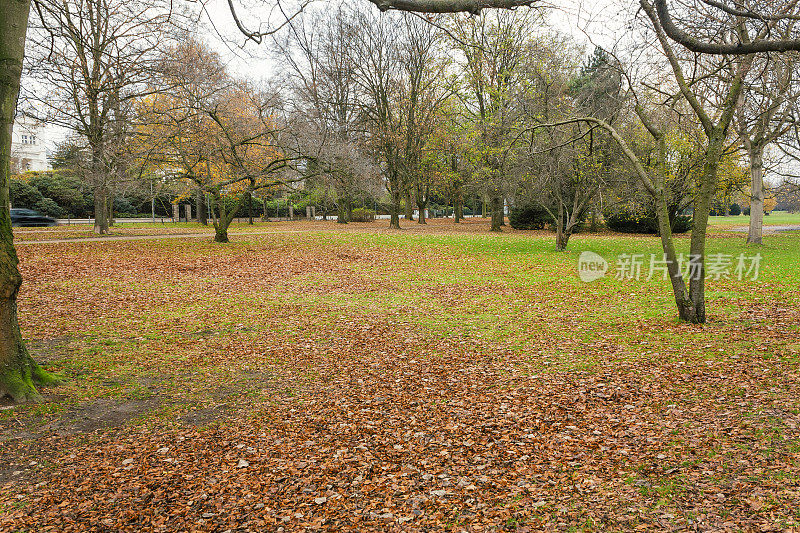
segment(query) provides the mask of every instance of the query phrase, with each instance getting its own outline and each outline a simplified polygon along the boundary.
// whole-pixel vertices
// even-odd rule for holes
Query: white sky
[[[582,0],[563,0],[555,4],[549,2],[540,4],[548,15],[549,24],[561,33],[572,36],[577,43],[584,45],[589,53],[597,44],[610,48],[625,31],[625,24],[633,11],[634,0],[597,0],[590,2]],[[256,80],[266,77],[274,71],[274,64],[269,58],[269,46],[268,41],[259,46],[251,42],[246,44],[242,50],[241,45],[245,43],[245,39],[237,28],[230,12],[227,0],[209,0],[206,5],[209,17],[205,17],[202,33],[206,35],[211,45],[227,60],[234,73]],[[243,2],[242,7],[237,9],[239,18],[248,29],[255,29],[259,21],[263,21],[264,9],[248,8]],[[326,4],[334,0],[319,0],[312,5],[311,9],[325,9]],[[364,9],[377,9],[367,0],[356,0],[356,5],[362,4]],[[219,35],[223,36],[229,42],[223,42]],[[209,19],[213,19],[213,27]]]

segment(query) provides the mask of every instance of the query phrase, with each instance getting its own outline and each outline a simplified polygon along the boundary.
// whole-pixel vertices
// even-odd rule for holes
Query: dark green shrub
[[[751,213],[751,208],[748,206],[742,209],[742,214],[745,215],[749,216]]]
[[[683,215],[678,215],[673,218],[671,225],[673,233],[685,233],[691,230],[693,222],[692,217]]]
[[[644,212],[623,207],[616,211],[604,213],[607,227],[613,231],[625,233],[633,233],[658,234],[658,224],[657,219],[654,213]],[[692,225],[692,218],[688,216],[678,215],[672,219],[672,229],[673,233],[684,233],[690,230]]]
[[[56,202],[50,198],[42,198],[34,207],[35,210],[49,217],[58,218],[62,216],[62,210]]]
[[[114,197],[113,201],[114,205],[114,212],[118,214],[125,215],[132,215],[137,213],[136,209],[127,198],[123,197]]]
[[[37,188],[43,196],[54,200],[61,208],[63,214],[71,214],[75,216],[86,216],[93,211],[93,197],[91,188],[78,177],[64,170],[55,170],[30,173],[30,184]]]
[[[352,210],[351,222],[373,222],[375,219],[376,213],[374,210],[362,208],[357,208]]]
[[[529,204],[530,205],[517,206],[513,207],[509,214],[509,222],[512,228],[520,230],[537,230],[544,229],[545,225],[553,222],[552,218],[548,212],[540,206]]]
[[[741,214],[742,210],[739,204],[737,203],[733,203],[730,207],[730,215],[737,216]]]
[[[16,208],[21,208],[36,209],[36,205],[44,198],[40,191],[37,188],[26,181],[20,180],[12,179],[10,183],[10,197],[11,205]]]

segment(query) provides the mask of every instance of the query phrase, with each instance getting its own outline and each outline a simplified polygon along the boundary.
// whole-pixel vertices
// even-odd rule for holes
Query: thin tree
[[[765,150],[791,131],[797,123],[797,103],[800,96],[800,73],[797,66],[798,53],[793,52],[782,55],[774,54],[759,57],[750,76],[746,78],[736,117],[737,130],[748,157],[750,165],[750,217],[747,244],[762,244],[762,236],[765,192],[764,177],[765,165],[764,160]]]

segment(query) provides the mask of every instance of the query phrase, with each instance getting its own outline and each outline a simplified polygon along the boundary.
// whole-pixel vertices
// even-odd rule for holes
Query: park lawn
[[[764,226],[787,225],[800,225],[800,213],[791,213],[783,211],[775,211],[764,217],[763,222]],[[745,227],[749,225],[750,215],[739,215],[737,216],[713,216],[709,218],[709,225],[713,227],[727,228],[732,227]]]
[[[678,323],[666,280],[646,278],[650,255],[660,251],[656,237],[576,234],[566,252],[555,252],[552,234],[544,232],[489,234],[482,220],[453,228],[448,221],[391,233],[380,223],[339,227],[331,223],[276,223],[273,232],[240,236],[226,246],[198,238],[95,243],[31,244],[19,248],[25,282],[20,302],[22,329],[37,358],[65,377],[62,386],[46,391],[47,403],[1,410],[0,530],[167,530],[247,531],[316,529],[365,531],[466,529],[627,531],[632,529],[781,530],[798,527],[800,495],[800,376],[800,234],[767,235],[761,248],[746,247],[740,238],[713,238],[708,251],[730,261],[761,254],[759,279],[708,280],[709,323],[703,327]],[[610,261],[610,275],[590,284],[577,278],[578,256],[588,249]],[[614,280],[616,258],[622,254],[643,254],[643,278]]]

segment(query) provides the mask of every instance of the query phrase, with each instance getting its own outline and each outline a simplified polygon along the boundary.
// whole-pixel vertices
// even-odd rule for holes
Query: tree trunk
[[[760,145],[755,145],[751,144],[749,151],[752,183],[751,188],[750,213],[749,230],[747,241],[748,244],[762,244],[762,235],[764,211],[763,163],[763,147]]]
[[[557,238],[556,247],[557,251],[562,251],[566,250],[571,234],[570,232],[563,231]]]
[[[390,229],[400,229],[400,222],[399,224],[400,214],[401,195],[396,177],[394,182],[391,186],[391,191],[390,220]]]
[[[688,315],[688,321],[701,324],[706,322],[705,293],[705,256],[706,236],[711,203],[717,188],[717,180],[720,160],[724,145],[725,135],[724,131],[717,131],[708,137],[710,137],[697,198],[695,203],[694,220],[690,244],[690,256],[694,257],[698,273],[689,280],[689,297],[692,306]]]
[[[215,229],[215,236],[214,241],[218,243],[229,243],[228,233],[228,229],[239,209],[243,198],[240,196],[236,203],[228,212],[219,192],[215,191],[213,194],[214,204],[212,208],[213,221]],[[213,212],[215,206],[218,213]]]
[[[689,296],[675,249],[666,194],[662,188],[656,202],[657,219],[664,257],[667,262],[667,269],[670,279],[680,319],[689,322],[696,322],[694,306]]]
[[[108,200],[107,189],[103,184],[94,189],[94,212],[95,216],[94,227],[94,232],[97,234],[109,234],[108,213]]]
[[[108,196],[107,201],[108,213],[107,218],[109,227],[113,226],[115,222],[114,217],[114,207],[113,209],[114,201],[114,196],[112,192]]]
[[[501,197],[497,194],[493,194],[491,198],[491,226],[490,231],[495,232],[502,232],[501,226],[502,218],[503,218]]]
[[[198,222],[203,225],[208,225],[208,216],[206,203],[205,194],[201,187],[198,187],[196,193],[197,214]]]
[[[336,205],[337,205],[337,224],[347,224],[349,221],[348,214],[347,203],[346,199],[340,198]]]
[[[456,189],[453,201],[454,205],[454,223],[460,223],[463,217],[463,194],[460,187]]]
[[[254,225],[253,217],[252,198],[252,194],[249,190],[245,192],[245,200],[247,203],[247,207],[248,225]]]
[[[426,214],[427,198],[425,198],[422,192],[418,190],[416,194],[416,203],[419,211],[418,218],[418,224],[427,224],[426,219]]]
[[[556,219],[556,247],[557,251],[563,251],[566,247],[566,242],[569,238],[564,239],[564,207],[563,202],[559,197],[558,213]]]
[[[454,223],[459,223],[463,215],[463,197],[462,184],[460,179],[456,179],[454,182],[453,193],[453,209]],[[454,174],[458,175],[458,160],[455,154],[451,158],[451,169]]]
[[[30,2],[21,0],[0,0],[0,81],[0,397],[7,395],[17,402],[34,401],[40,398],[36,385],[46,385],[56,383],[55,378],[41,369],[32,359],[23,342],[18,322],[17,309],[17,295],[23,279],[18,269],[18,260],[14,246],[9,210],[10,206],[9,188],[12,129],[20,83],[26,31]]]
[[[413,220],[413,206],[411,192],[410,187],[408,187],[405,192],[405,220]]]

